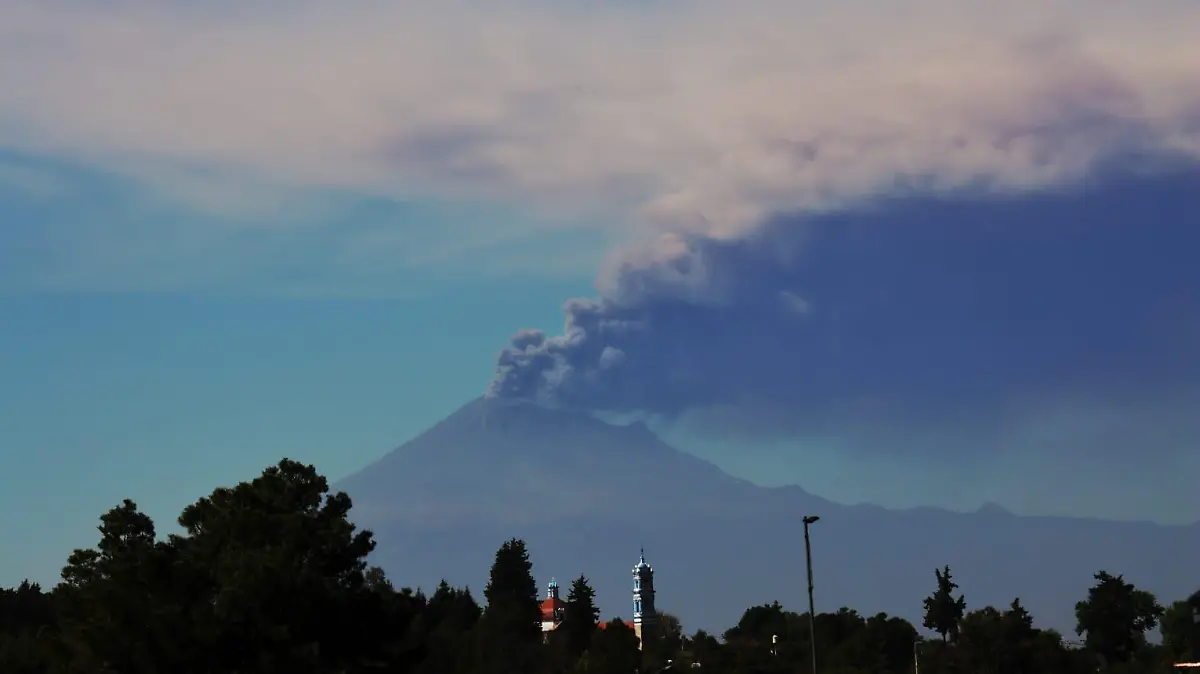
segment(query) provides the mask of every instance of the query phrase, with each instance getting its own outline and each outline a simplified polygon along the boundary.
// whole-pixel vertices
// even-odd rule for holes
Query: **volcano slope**
[[[920,623],[922,601],[934,588],[933,570],[950,564],[970,607],[1002,606],[1019,596],[1041,625],[1072,633],[1074,603],[1083,598],[1098,570],[1118,573],[1167,602],[1187,596],[1199,586],[1200,525],[1178,526],[1074,518],[1017,516],[993,505],[969,514],[930,508],[891,510],[869,505],[842,505],[811,495],[799,487],[764,488],[728,475],[714,465],[668,446],[644,425],[617,426],[584,414],[545,409],[532,404],[476,399],[409,442],[335,485],[354,499],[353,519],[375,532],[379,545],[373,558],[398,584],[430,589],[443,579],[481,592],[496,548],[507,538],[520,537],[528,542],[539,582],[588,575],[605,616],[630,616],[631,568],[642,546],[655,569],[659,608],[679,616],[689,630],[727,628],[751,605],[777,600],[797,610],[804,610],[805,574],[801,517],[813,513],[822,519],[812,530],[816,602],[819,612],[848,606],[866,614],[885,611]]]

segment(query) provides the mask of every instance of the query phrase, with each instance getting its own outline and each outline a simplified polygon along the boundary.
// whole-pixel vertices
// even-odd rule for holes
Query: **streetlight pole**
[[[810,639],[812,670],[811,674],[817,674],[817,659],[815,625],[815,613],[813,593],[814,587],[809,527],[821,518],[817,516],[805,516],[803,519],[806,561],[807,569],[807,585],[809,609]]]

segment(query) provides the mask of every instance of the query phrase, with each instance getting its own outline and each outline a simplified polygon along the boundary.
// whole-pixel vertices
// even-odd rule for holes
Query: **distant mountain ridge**
[[[604,614],[629,616],[630,569],[641,546],[656,569],[661,607],[680,616],[689,628],[719,629],[732,625],[747,606],[777,599],[800,610],[804,594],[804,563],[800,519],[808,513],[822,516],[812,533],[818,611],[845,605],[865,613],[883,610],[919,621],[921,601],[933,588],[933,568],[951,564],[971,606],[1004,605],[1018,595],[1042,624],[1071,632],[1074,607],[1099,569],[1121,574],[1170,602],[1200,588],[1200,527],[1051,517],[1021,517],[991,503],[970,514],[930,508],[894,511],[871,505],[840,505],[794,487],[765,488],[731,476],[712,464],[669,446],[642,424],[617,427],[588,415],[499,400],[475,399],[403,446],[335,485],[353,496],[355,522],[375,531],[379,544],[375,559],[400,583],[430,587],[443,579],[481,589],[496,546],[515,535],[528,541],[540,582],[585,573],[595,584]]]

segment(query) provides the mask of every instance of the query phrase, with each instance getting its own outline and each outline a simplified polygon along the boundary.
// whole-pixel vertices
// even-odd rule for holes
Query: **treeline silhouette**
[[[396,586],[365,559],[375,546],[371,532],[359,530],[350,522],[351,500],[343,493],[330,493],[327,481],[311,466],[284,459],[252,481],[217,490],[184,509],[178,521],[183,532],[159,538],[153,522],[128,499],[100,517],[100,542],[70,554],[58,585],[48,592],[29,582],[0,592],[0,674],[418,674],[625,674],[682,670],[735,674],[812,674],[808,615],[788,611],[778,603],[751,607],[720,637],[700,631],[688,635],[674,615],[660,612],[641,649],[635,633],[619,617],[602,624],[592,588],[583,574],[570,585],[561,626],[546,638],[541,631],[538,589],[525,543],[513,538],[498,549],[480,602],[469,589],[442,584],[429,593]],[[930,637],[902,618],[883,614],[864,616],[848,608],[814,617],[819,672],[832,674],[945,673],[1009,674],[1171,671],[1174,662],[1200,659],[1200,593],[1166,606],[1119,576],[1099,571],[1095,584],[1076,606],[1078,644],[1036,624],[1017,598],[1005,608],[971,608],[947,567],[931,573],[932,594],[925,600],[923,625]],[[1146,638],[1157,628],[1161,644]]]

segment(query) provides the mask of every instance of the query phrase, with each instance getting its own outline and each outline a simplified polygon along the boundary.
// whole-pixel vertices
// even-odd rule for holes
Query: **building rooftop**
[[[557,597],[553,597],[545,599],[541,602],[540,607],[543,622],[549,622],[557,620],[559,614],[565,607],[565,602]]]

